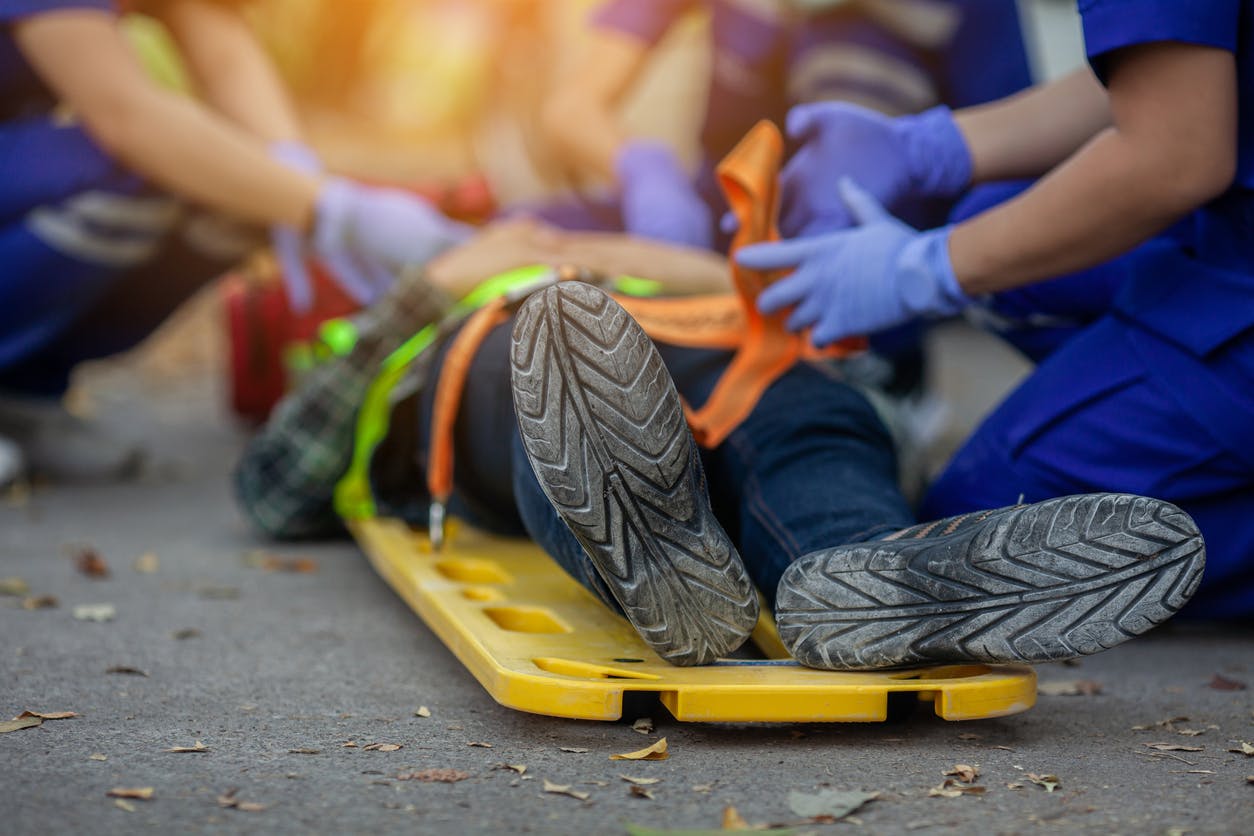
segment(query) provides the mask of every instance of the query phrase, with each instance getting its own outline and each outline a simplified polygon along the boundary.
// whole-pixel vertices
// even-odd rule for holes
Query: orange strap
[[[785,313],[764,317],[756,308],[757,294],[782,274],[768,274],[739,267],[734,260],[735,251],[748,244],[780,240],[776,224],[778,212],[778,176],[783,154],[783,140],[775,124],[763,119],[720,163],[716,171],[726,198],[740,225],[731,248],[731,270],[744,319],[737,352],[704,405],[694,411],[688,410],[688,421],[698,443],[707,448],[714,448],[747,417],[769,385],[799,360],[842,357],[866,347],[864,339],[847,340],[822,349],[815,349],[807,333],[794,334],[785,329]]]
[[[509,314],[505,308],[505,300],[501,298],[490,302],[476,311],[469,317],[450,345],[440,369],[434,398],[427,475],[427,485],[430,496],[434,502],[446,503],[452,492],[454,467],[453,446],[453,431],[470,366],[479,347],[492,328],[508,319]]]

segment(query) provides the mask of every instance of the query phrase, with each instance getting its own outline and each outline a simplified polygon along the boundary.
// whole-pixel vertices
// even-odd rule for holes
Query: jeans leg
[[[751,576],[773,607],[776,588],[785,568],[799,557],[819,549],[869,540],[913,524],[915,519],[897,484],[897,464],[891,436],[866,398],[851,386],[837,379],[829,368],[801,363],[774,383],[763,396],[750,417],[707,457],[714,506],[721,519],[735,519],[733,534]]]

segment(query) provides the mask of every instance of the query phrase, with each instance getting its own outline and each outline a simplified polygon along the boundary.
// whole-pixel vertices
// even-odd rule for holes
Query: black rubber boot
[[[807,555],[787,568],[778,590],[776,619],[784,643],[803,665],[834,670],[870,670],[941,663],[1058,661],[1099,652],[1147,631],[1172,616],[1196,590],[1206,561],[1203,540],[1192,518],[1171,503],[1123,494],[1093,494],[1067,497],[951,518],[903,530],[883,539],[824,550]]]
[[[710,508],[703,470],[673,382],[651,340],[625,310],[599,289],[577,282],[565,282],[534,294],[519,311],[514,328],[511,355],[513,399],[526,454],[547,497],[578,540],[640,636],[664,659],[677,665],[704,665],[737,649],[751,633],[758,615],[757,594],[733,545]]]

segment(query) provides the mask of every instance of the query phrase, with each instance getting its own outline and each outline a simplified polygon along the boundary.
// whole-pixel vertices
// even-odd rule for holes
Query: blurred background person
[[[160,0],[126,4],[126,11],[147,11],[162,22],[177,44],[194,98],[145,72],[138,49],[121,24],[119,4],[106,0],[13,0],[0,7],[0,259],[0,433],[0,479],[11,478],[25,459],[33,469],[55,478],[109,478],[133,469],[137,451],[67,412],[60,403],[73,368],[81,361],[122,351],[143,339],[189,295],[255,246],[258,232],[270,229],[281,257],[294,268],[283,271],[295,306],[309,303],[308,277],[299,269],[306,246],[329,263],[349,296],[366,303],[381,293],[400,264],[426,260],[463,236],[464,231],[417,197],[323,176],[318,156],[305,144],[292,106],[269,60],[238,13],[239,0]]]
[[[539,216],[568,228],[619,229],[659,240],[699,247],[726,246],[716,224],[725,208],[713,174],[714,166],[758,119],[770,119],[782,125],[792,105],[827,100],[851,101],[892,116],[920,112],[941,102],[971,104],[1009,94],[1031,83],[1015,3],[1010,0],[794,0],[790,2],[750,2],[746,0],[609,0],[598,5],[589,17],[590,33],[573,68],[563,74],[542,114],[546,135],[561,157],[578,198],[537,207]],[[711,55],[709,81],[697,108],[703,111],[696,167],[685,165],[686,148],[628,128],[621,113],[624,101],[639,83],[665,38],[698,11],[709,15],[705,31]]]

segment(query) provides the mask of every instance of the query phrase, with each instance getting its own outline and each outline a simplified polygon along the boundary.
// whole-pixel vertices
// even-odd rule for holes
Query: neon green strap
[[[338,514],[345,519],[360,519],[376,516],[377,509],[369,481],[369,465],[374,452],[387,435],[391,411],[391,393],[415,359],[431,346],[440,330],[440,323],[430,323],[422,328],[387,357],[381,365],[380,372],[369,386],[357,418],[352,459],[348,469],[335,487],[334,506]],[[544,279],[552,274],[552,270],[543,264],[516,269],[494,277],[482,283],[452,307],[447,319],[461,319],[495,298]]]

